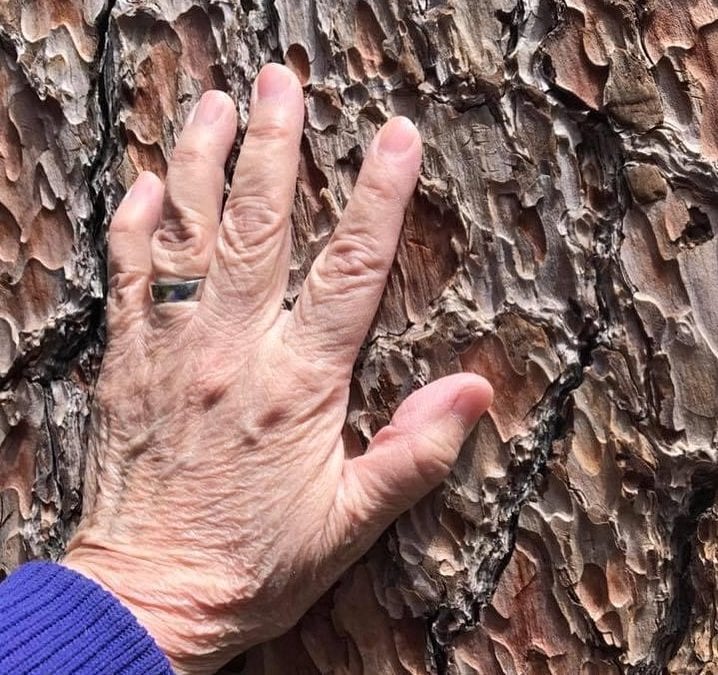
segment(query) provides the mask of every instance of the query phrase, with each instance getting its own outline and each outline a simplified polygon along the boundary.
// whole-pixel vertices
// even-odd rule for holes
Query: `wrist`
[[[209,675],[217,671],[227,660],[217,648],[222,641],[223,627],[212,620],[211,614],[200,607],[190,591],[181,591],[182,580],[175,577],[173,566],[162,565],[119,552],[74,546],[60,564],[94,581],[118,599],[135,617],[165,655],[177,675]]]

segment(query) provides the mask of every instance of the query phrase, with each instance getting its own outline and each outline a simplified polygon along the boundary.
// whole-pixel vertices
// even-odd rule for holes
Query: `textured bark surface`
[[[496,385],[496,402],[470,439],[449,482],[402,518],[287,636],[251,651],[233,670],[255,675],[331,673],[381,675],[435,672],[455,675],[717,673],[716,617],[718,558],[718,432],[718,208],[715,201],[718,151],[718,9],[711,0],[264,0],[116,0],[4,0],[0,9],[0,573],[30,557],[59,555],[77,520],[87,404],[102,347],[104,234],[109,214],[140,168],[163,173],[175,137],[194,102],[205,88],[223,87],[236,99],[244,120],[250,83],[265,60],[287,61],[306,83],[307,122],[294,216],[295,244],[289,302],[345,203],[369,139],[386,117],[403,113],[416,121],[426,142],[423,173],[380,313],[358,363],[346,433],[357,453],[412,388],[458,369],[483,373]]]

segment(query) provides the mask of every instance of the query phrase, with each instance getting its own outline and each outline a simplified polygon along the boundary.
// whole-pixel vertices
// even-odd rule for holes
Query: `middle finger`
[[[295,191],[304,114],[304,103],[301,85],[290,69],[273,62],[263,67],[254,85],[247,132],[239,154],[232,187],[226,203],[213,259],[209,271],[203,304],[209,312],[222,316],[223,320],[245,321],[251,316],[270,325],[279,312],[287,283],[291,235],[289,225]]]

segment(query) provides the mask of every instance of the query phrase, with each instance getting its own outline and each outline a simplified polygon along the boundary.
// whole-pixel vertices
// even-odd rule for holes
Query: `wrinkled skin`
[[[300,84],[287,68],[275,64],[264,67],[255,84],[248,129],[227,203],[223,205],[224,165],[236,133],[236,112],[230,98],[219,92],[206,92],[179,138],[165,183],[149,172],[142,173],[114,215],[109,234],[108,344],[93,404],[83,520],[63,563],[95,580],[120,598],[157,641],[178,673],[211,673],[243,649],[286,631],[350,563],[364,553],[389,523],[446,477],[464,439],[491,400],[491,386],[476,374],[456,374],[433,383],[409,396],[362,457],[346,458],[341,433],[346,417],[352,366],[379,302],[394,255],[406,205],[414,189],[422,157],[418,131],[404,118],[391,119],[374,139],[342,219],[325,250],[318,256],[292,311],[281,308],[289,271],[290,220],[303,120],[303,99]],[[152,304],[147,290],[150,280],[191,278],[208,276],[200,301]]]

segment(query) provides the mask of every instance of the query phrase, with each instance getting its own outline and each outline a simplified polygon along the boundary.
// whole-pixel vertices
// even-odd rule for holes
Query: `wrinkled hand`
[[[351,562],[364,553],[390,522],[445,478],[465,437],[490,402],[491,386],[477,375],[459,374],[444,378],[412,394],[398,409],[389,425],[376,434],[365,455],[348,460],[342,440],[353,364],[376,310],[396,248],[405,208],[415,187],[421,159],[421,139],[410,121],[396,117],[383,127],[369,148],[352,196],[331,240],[315,261],[292,311],[281,309],[288,277],[291,236],[290,223],[303,123],[303,97],[299,82],[287,68],[275,64],[264,67],[253,90],[248,128],[227,202],[223,207],[224,166],[236,133],[236,111],[229,97],[217,91],[205,94],[183,130],[169,166],[165,186],[153,173],[142,173],[116,212],[109,233],[108,345],[94,399],[83,520],[63,563],[98,581],[122,600],[157,641],[179,673],[210,673],[247,647],[286,631]],[[149,280],[208,277],[200,301],[152,305],[148,293]]]

